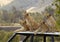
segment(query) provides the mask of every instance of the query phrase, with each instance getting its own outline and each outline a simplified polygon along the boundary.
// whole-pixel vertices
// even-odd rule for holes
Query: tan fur
[[[51,31],[55,31],[56,27],[56,22],[54,18],[54,17],[49,14],[48,16],[47,14],[47,18],[46,21],[47,25],[49,25]]]
[[[24,18],[24,20],[19,22],[21,23],[20,24],[23,26],[25,31],[32,31],[39,32],[37,31],[46,32],[53,31],[53,30],[55,26],[56,22],[53,17],[48,14],[46,17],[46,21],[42,20],[41,21],[40,23],[37,23],[32,16],[31,16],[27,13],[25,13]]]
[[[43,20],[41,21],[39,22],[41,23],[37,23],[32,16],[31,16],[27,13],[23,16],[26,16],[24,18],[28,20],[28,21],[31,25],[31,26],[35,32],[41,31],[45,32],[48,31],[49,28],[48,27]]]
[[[24,27],[22,28],[18,29],[14,32],[26,31],[31,31],[31,27],[27,22],[26,20],[20,20],[20,24]]]
[[[24,16],[24,18],[28,21],[34,31],[35,30],[38,28],[39,24],[39,23],[36,22],[32,16],[30,16],[27,12]]]
[[[48,24],[47,26],[46,24],[42,19],[42,23],[41,21],[39,28],[35,30],[35,34],[38,32],[42,32],[42,33],[50,31],[49,30]]]
[[[25,29],[23,30],[30,31],[31,31],[31,27],[27,21],[25,20],[22,22],[21,20],[20,23]]]
[[[56,30],[56,22],[55,19],[53,18],[53,16],[51,16],[50,14],[45,15],[46,18],[45,21],[43,19],[41,23],[43,23],[43,24],[40,25],[40,28],[38,28],[35,32],[39,31],[39,30],[41,28],[42,29],[41,32],[46,32],[47,31],[47,32],[55,32],[55,31],[58,31]],[[45,23],[43,23],[44,21]]]

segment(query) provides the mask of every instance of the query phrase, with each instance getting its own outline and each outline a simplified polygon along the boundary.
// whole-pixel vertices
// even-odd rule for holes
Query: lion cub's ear
[[[26,18],[30,15],[28,13],[25,13],[24,18]]]

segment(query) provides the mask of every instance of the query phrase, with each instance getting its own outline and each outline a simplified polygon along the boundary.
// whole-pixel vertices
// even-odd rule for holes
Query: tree
[[[56,7],[56,13],[59,14],[60,14],[60,0],[55,0],[53,3],[53,5],[57,6]]]
[[[54,0],[53,4],[51,5],[54,5],[56,7],[54,16],[55,16],[57,23],[59,26],[60,28],[60,0]]]

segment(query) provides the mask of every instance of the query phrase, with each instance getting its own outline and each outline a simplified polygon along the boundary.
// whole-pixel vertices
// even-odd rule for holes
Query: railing
[[[60,34],[60,32],[48,33],[43,33],[39,32],[35,35],[34,34],[34,32],[30,32],[26,31],[28,32],[19,32],[15,33],[11,36],[7,42],[11,42],[13,38],[17,35],[23,35],[27,37],[21,42],[26,42],[26,40],[30,37],[31,37],[30,42],[33,42],[34,38],[34,36],[39,36],[43,36],[44,38],[44,40],[42,41],[46,42],[46,38],[47,36],[51,37],[52,42],[54,42],[54,38],[55,36],[59,36]]]

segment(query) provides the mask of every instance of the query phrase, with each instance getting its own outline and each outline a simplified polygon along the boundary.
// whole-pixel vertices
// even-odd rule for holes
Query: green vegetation
[[[6,10],[0,10],[0,26],[9,26],[14,24],[12,23],[18,23],[21,18],[22,20],[23,15],[22,17],[23,13],[23,11],[17,10],[16,9],[14,6],[12,9],[8,11]]]
[[[7,42],[9,38],[13,35],[13,32],[9,31],[10,32],[5,31],[1,30],[3,31],[0,31],[0,42]],[[42,42],[43,41],[43,37],[41,37],[35,36],[34,38],[34,42]],[[20,40],[20,35],[18,35],[10,42],[19,42]],[[60,37],[55,37],[55,42],[60,42]],[[51,42],[51,38],[49,37],[45,38],[47,39],[47,42]],[[30,38],[26,41],[29,42]]]
[[[55,13],[54,14],[57,24],[58,29],[60,30],[60,0],[54,0],[53,5],[56,6]]]
[[[0,31],[0,42],[7,42],[10,37],[12,36],[13,32],[9,32],[5,31],[1,30],[3,31]],[[12,41],[13,42],[17,42],[21,39],[18,38],[21,36],[17,35]]]

